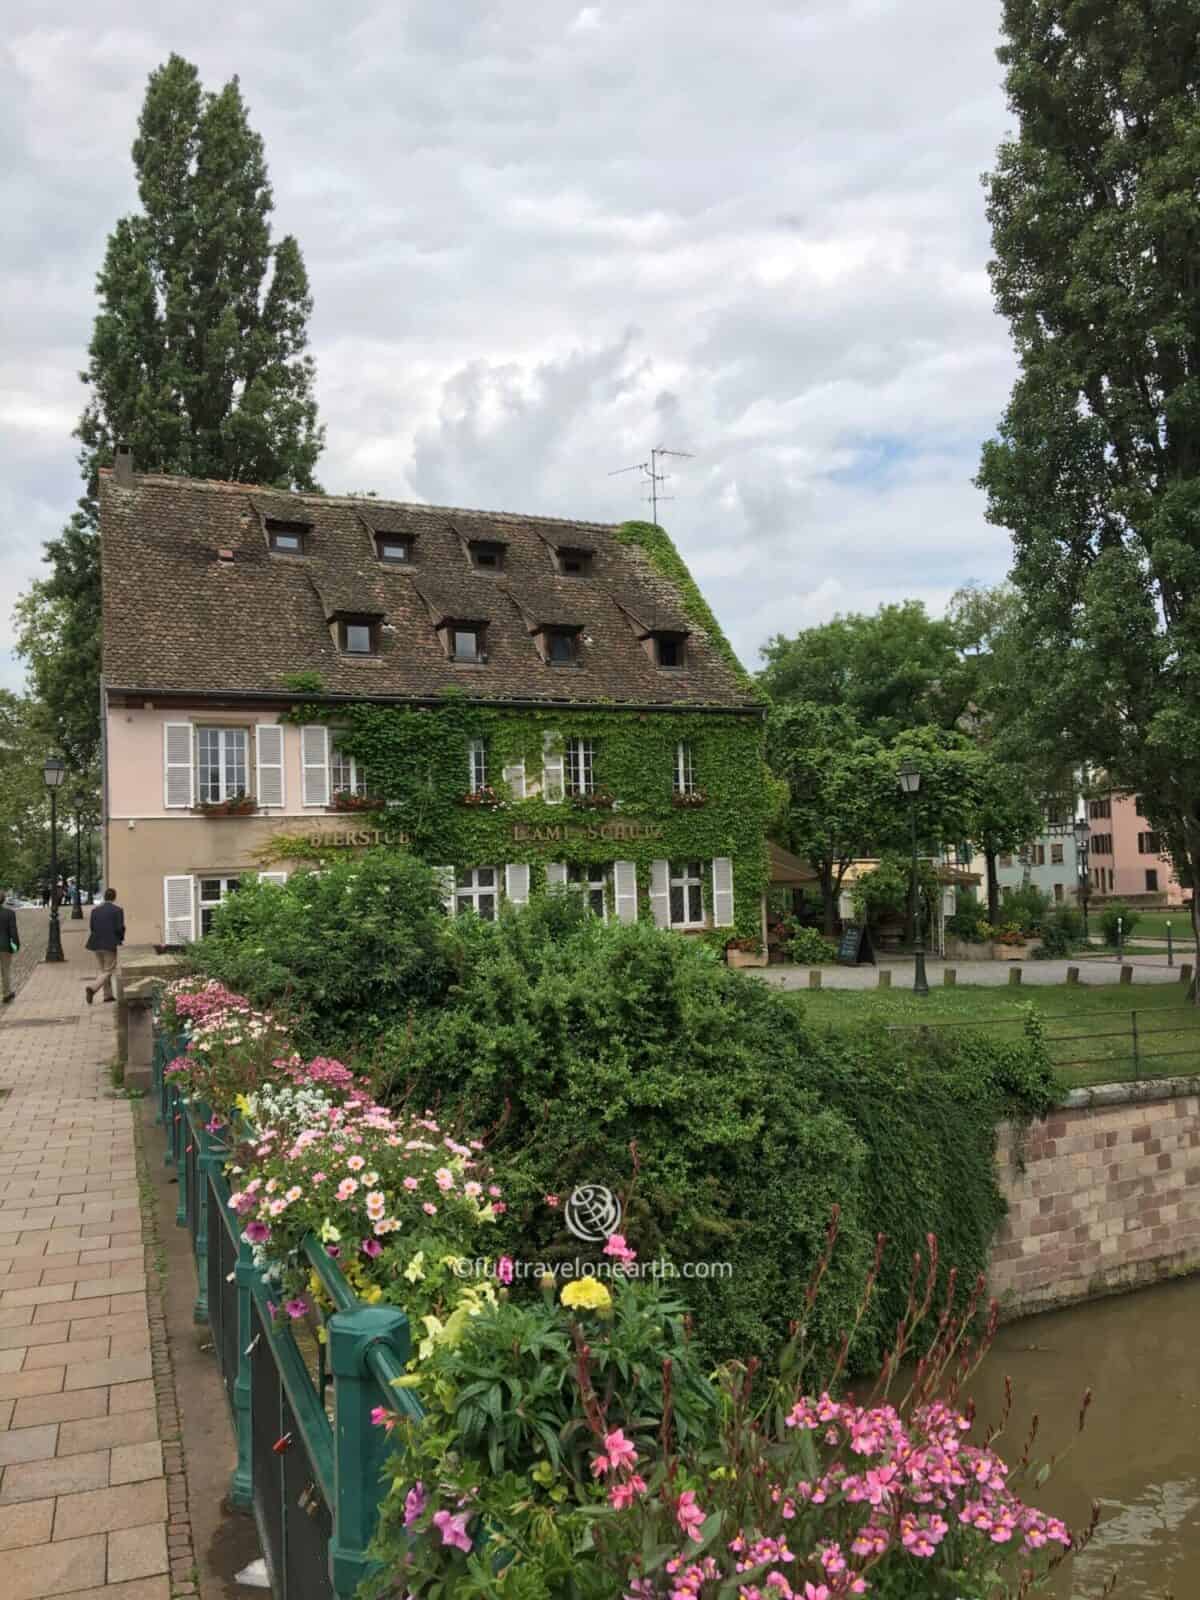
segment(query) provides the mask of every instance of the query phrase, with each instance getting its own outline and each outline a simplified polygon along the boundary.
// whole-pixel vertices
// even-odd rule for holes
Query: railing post
[[[1167,963],[1168,967],[1174,967],[1174,958],[1171,920],[1167,918],[1166,922],[1167,944]]]
[[[255,1336],[252,1287],[257,1274],[251,1248],[239,1234],[237,1259],[234,1271],[237,1291],[238,1367],[233,1390],[236,1434],[237,1460],[230,1482],[230,1501],[236,1507],[247,1510],[253,1506],[252,1439],[252,1349]]]
[[[1136,1009],[1131,1014],[1131,1025],[1133,1056],[1134,1080],[1139,1081],[1140,1075],[1139,1040]]]
[[[182,1094],[176,1094],[173,1115],[174,1151],[178,1192],[176,1214],[176,1224],[185,1228],[189,1223],[190,1189],[187,1170],[187,1147],[190,1137],[190,1125],[187,1115],[186,1103]]]
[[[386,1431],[371,1424],[371,1410],[385,1398],[367,1363],[367,1353],[374,1345],[385,1344],[401,1368],[408,1362],[410,1351],[408,1319],[403,1312],[388,1306],[364,1306],[352,1312],[336,1312],[327,1322],[328,1351],[335,1391],[333,1532],[329,1550],[329,1574],[337,1600],[349,1600],[374,1566],[365,1554],[375,1532],[382,1493],[381,1473],[391,1447]]]
[[[214,1177],[221,1172],[226,1152],[222,1149],[214,1150],[209,1140],[200,1127],[196,1127],[193,1136],[196,1143],[196,1155],[198,1174],[198,1209],[194,1246],[197,1281],[197,1293],[193,1310],[193,1318],[196,1323],[208,1323],[208,1191]]]

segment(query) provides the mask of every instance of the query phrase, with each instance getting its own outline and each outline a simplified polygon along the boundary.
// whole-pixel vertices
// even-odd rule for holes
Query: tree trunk
[[[999,906],[1000,902],[996,852],[990,849],[985,851],[987,908],[987,921],[995,927],[999,921]]]
[[[825,935],[831,938],[835,936],[835,930],[837,910],[837,889],[834,884],[832,872],[821,874],[821,885],[823,904],[823,922]]]

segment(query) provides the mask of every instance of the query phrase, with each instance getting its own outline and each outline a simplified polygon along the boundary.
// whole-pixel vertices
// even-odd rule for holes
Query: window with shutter
[[[164,878],[164,897],[163,942],[167,945],[177,946],[191,943],[194,937],[195,909],[193,876],[188,875],[173,875]]]
[[[529,887],[530,869],[528,863],[510,863],[505,866],[505,896],[512,905],[525,905],[529,898]]]
[[[695,928],[704,926],[702,875],[702,862],[694,860],[669,863],[669,925],[678,928]]]
[[[637,879],[635,863],[628,861],[616,861],[613,866],[614,901],[617,920],[624,923],[632,923],[637,921]]]
[[[451,915],[455,909],[455,872],[452,866],[434,866],[432,870],[439,887],[444,907]]]
[[[553,889],[564,887],[567,881],[567,869],[565,863],[555,862],[546,863],[546,880],[548,889]]]
[[[255,731],[256,769],[256,799],[260,807],[283,808],[285,801],[284,758],[284,727],[279,724],[257,724]]]
[[[502,777],[510,792],[511,796],[514,800],[522,800],[526,798],[526,778],[524,761],[519,763],[507,766],[502,769]]]
[[[734,920],[733,864],[731,858],[715,858],[712,863],[712,901],[713,923],[714,927],[724,927],[731,926]]]
[[[477,793],[483,790],[487,785],[487,751],[485,741],[481,738],[473,738],[468,743],[468,783],[470,792]]]
[[[548,731],[544,734],[543,745],[543,798],[546,803],[560,803],[564,797],[564,763],[562,739],[557,733]]]
[[[670,903],[670,864],[664,860],[653,860],[651,864],[651,878],[650,901],[653,920],[656,927],[667,927],[671,926]]]
[[[169,809],[193,807],[194,799],[193,732],[191,723],[164,723],[164,806]]]
[[[301,728],[301,740],[303,805],[308,806],[328,806],[330,797],[329,756],[328,729],[322,725],[307,725]]]

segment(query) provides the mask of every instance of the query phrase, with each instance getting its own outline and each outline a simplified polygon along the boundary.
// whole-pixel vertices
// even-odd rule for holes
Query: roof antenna
[[[659,485],[667,480],[670,474],[658,470],[659,459],[668,456],[684,459],[693,459],[692,453],[669,449],[662,446],[652,448],[649,461],[645,461],[608,473],[609,476],[621,475],[631,471],[640,471],[643,475],[643,482],[649,485],[649,493],[644,497],[652,505],[652,520],[657,526],[657,507],[660,500],[665,501],[674,500],[674,496],[659,495]]]

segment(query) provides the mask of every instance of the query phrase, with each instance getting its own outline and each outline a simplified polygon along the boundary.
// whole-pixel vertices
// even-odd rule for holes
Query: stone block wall
[[[998,1177],[1010,1208],[993,1247],[989,1287],[1007,1316],[1016,1316],[1135,1286],[1200,1267],[1200,1082],[1190,1079],[1078,1091],[1044,1121],[1022,1130],[1006,1125],[999,1130]]]

